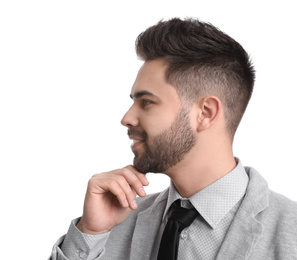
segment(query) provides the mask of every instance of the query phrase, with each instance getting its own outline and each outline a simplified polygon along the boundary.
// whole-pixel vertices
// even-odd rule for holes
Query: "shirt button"
[[[188,236],[188,232],[184,231],[181,233],[181,238],[184,239],[186,239]]]
[[[84,252],[82,251],[79,253],[79,257],[82,259],[86,259],[87,258],[87,254]]]
[[[190,206],[190,202],[187,200],[182,200],[181,202],[181,206],[184,207],[189,207]]]

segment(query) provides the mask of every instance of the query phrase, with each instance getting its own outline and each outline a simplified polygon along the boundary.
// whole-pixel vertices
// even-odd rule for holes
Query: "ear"
[[[215,96],[210,96],[203,98],[199,103],[199,113],[197,119],[198,124],[197,131],[199,132],[207,129],[213,125],[217,120],[222,111],[222,105],[220,99]]]

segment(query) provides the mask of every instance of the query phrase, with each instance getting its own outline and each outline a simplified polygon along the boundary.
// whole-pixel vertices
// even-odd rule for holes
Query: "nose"
[[[133,104],[123,117],[121,121],[121,124],[124,126],[128,127],[135,126],[133,127],[138,126],[139,122],[139,120],[135,109],[134,108]]]

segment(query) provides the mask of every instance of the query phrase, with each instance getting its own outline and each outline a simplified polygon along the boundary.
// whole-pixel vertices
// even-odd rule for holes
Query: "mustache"
[[[146,132],[138,130],[139,129],[133,128],[129,128],[127,132],[128,136],[132,136],[130,135],[137,137],[142,138],[140,139],[146,140],[148,136],[147,136]]]

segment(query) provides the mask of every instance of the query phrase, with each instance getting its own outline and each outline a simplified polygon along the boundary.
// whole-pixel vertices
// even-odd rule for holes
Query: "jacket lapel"
[[[258,241],[263,230],[263,225],[255,218],[258,214],[268,207],[268,194],[269,192],[267,182],[261,177],[257,171],[251,168],[246,168],[246,171],[249,176],[249,184],[246,193],[240,206],[228,231],[218,254],[216,260],[236,260],[243,260],[248,258]]]
[[[159,195],[155,202],[150,207],[139,214],[135,226],[135,228],[132,240],[131,248],[131,252],[134,254],[130,256],[130,260],[137,260],[141,259],[144,260],[149,260],[151,255],[154,244],[162,219],[166,204],[168,196],[168,189]]]

